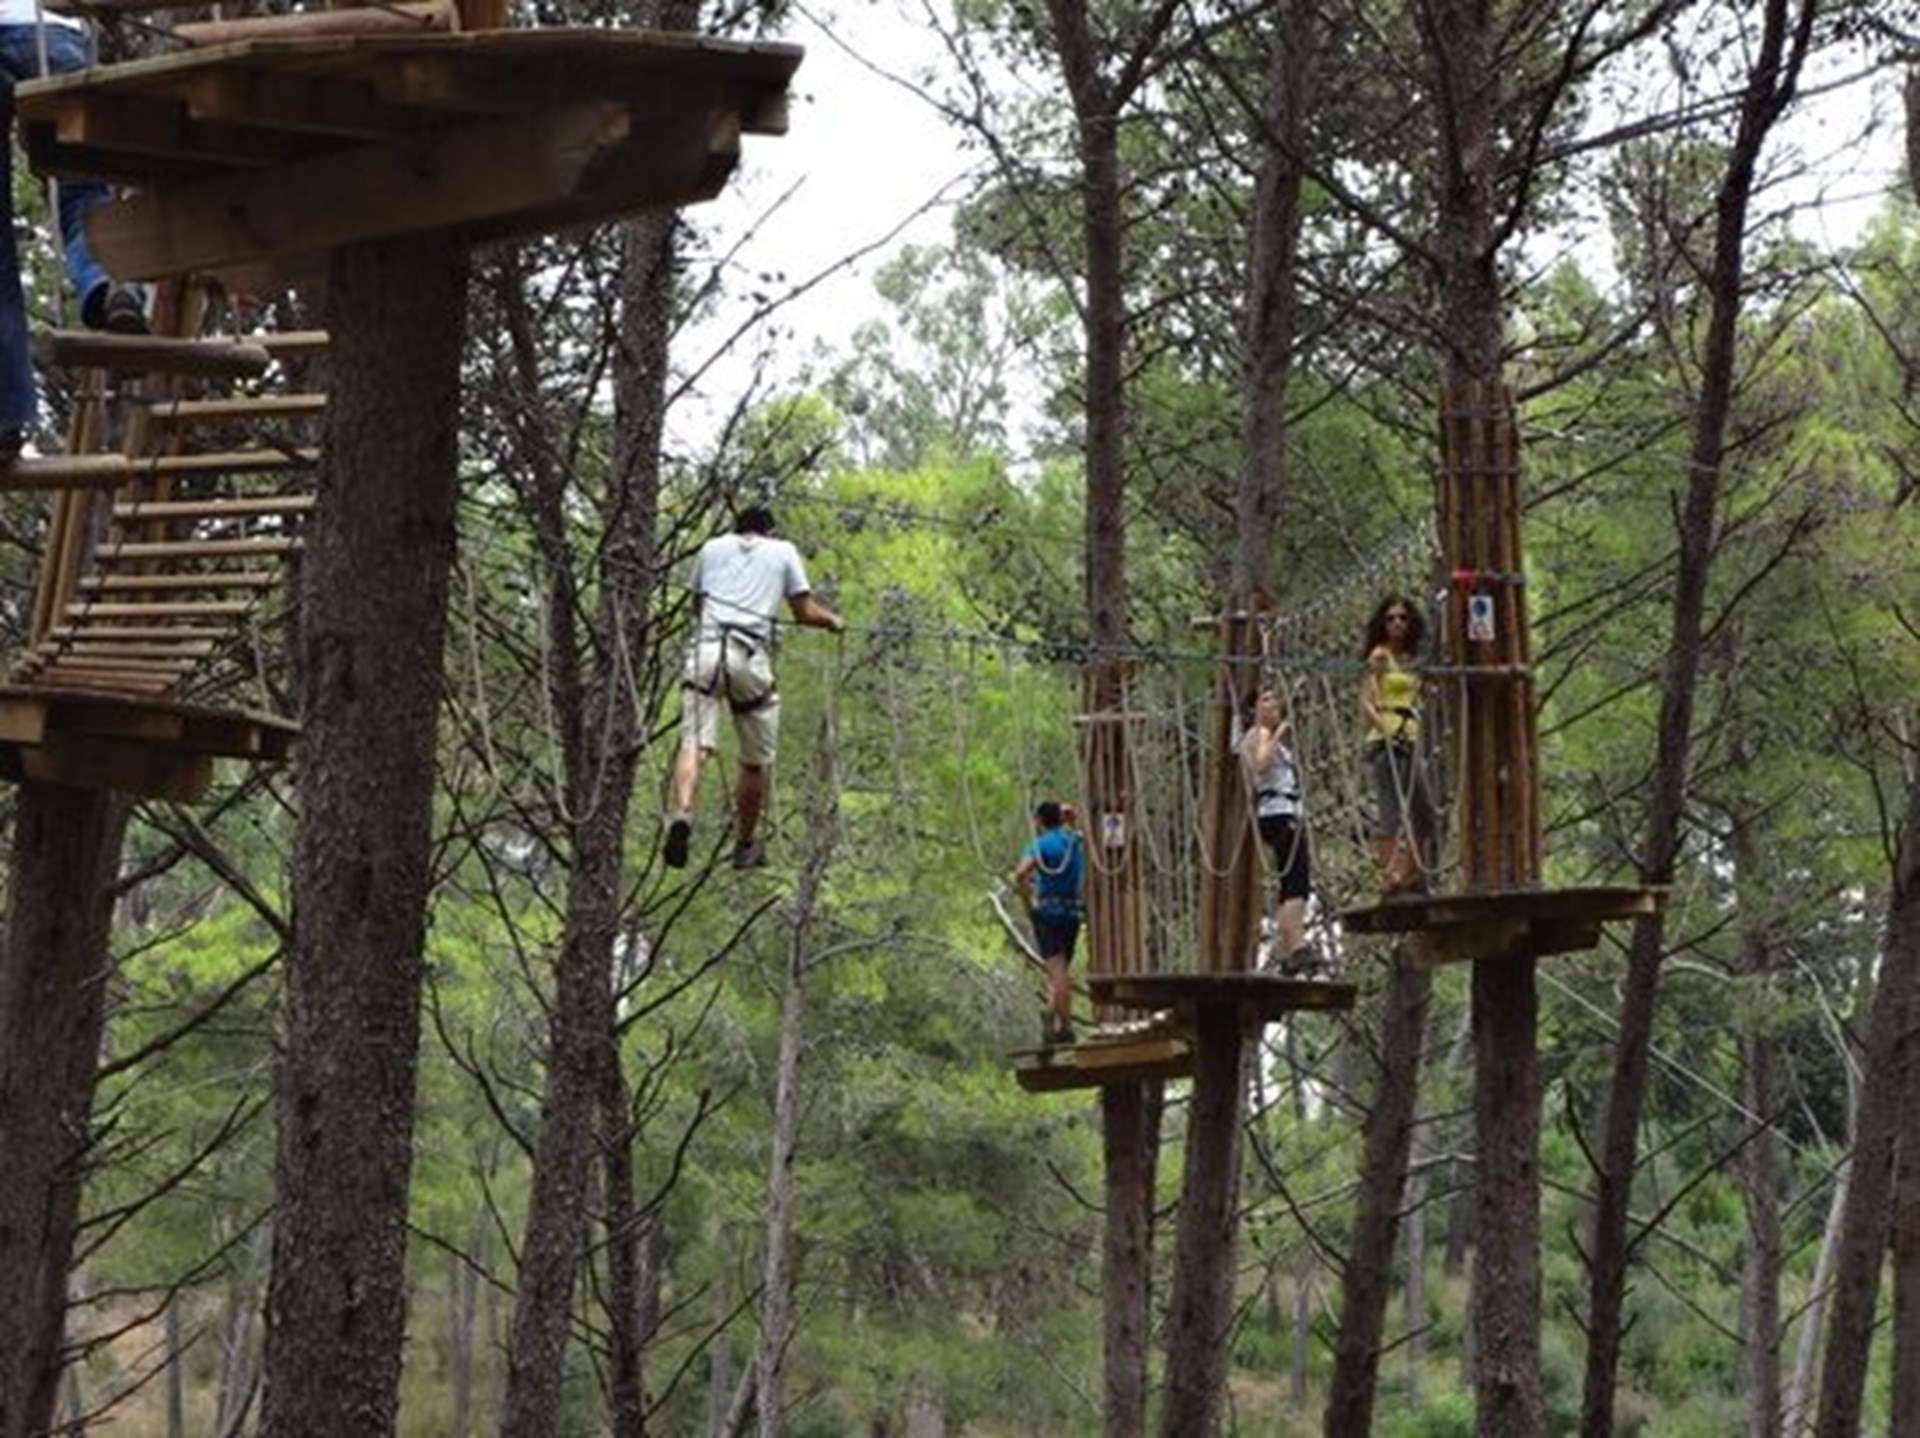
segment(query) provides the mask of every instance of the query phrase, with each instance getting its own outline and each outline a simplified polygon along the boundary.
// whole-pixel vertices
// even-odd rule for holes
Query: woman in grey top
[[[1311,855],[1303,818],[1300,776],[1296,755],[1288,742],[1289,727],[1275,693],[1268,688],[1255,696],[1240,747],[1260,837],[1270,849],[1277,878],[1278,904],[1275,915],[1275,938],[1282,974],[1303,975],[1315,967],[1316,957],[1305,936],[1305,910],[1311,890]]]

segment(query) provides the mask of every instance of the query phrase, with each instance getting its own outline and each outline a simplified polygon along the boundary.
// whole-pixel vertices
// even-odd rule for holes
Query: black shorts
[[[1078,916],[1053,916],[1034,913],[1032,923],[1036,941],[1042,959],[1058,957],[1071,964],[1080,925]]]
[[[1306,899],[1311,891],[1311,857],[1307,834],[1294,815],[1271,815],[1258,817],[1259,835],[1272,851],[1275,870],[1279,877],[1279,889],[1282,899]]]

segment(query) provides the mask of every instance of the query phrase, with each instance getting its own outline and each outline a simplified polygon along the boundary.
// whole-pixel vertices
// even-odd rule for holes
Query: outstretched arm
[[[844,632],[845,624],[841,616],[833,610],[822,604],[808,591],[790,596],[788,601],[791,614],[797,624],[808,627],[816,627],[839,633]]]

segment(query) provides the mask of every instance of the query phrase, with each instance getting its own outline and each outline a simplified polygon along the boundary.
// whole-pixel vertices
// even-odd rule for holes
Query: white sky
[[[785,333],[773,342],[773,365],[781,377],[794,376],[819,343],[844,351],[855,327],[883,309],[872,285],[877,269],[905,243],[936,243],[950,235],[951,204],[982,157],[911,88],[914,76],[944,64],[939,42],[924,21],[907,13],[919,0],[816,0],[822,10],[803,3],[786,38],[807,51],[793,83],[788,135],[745,137],[741,167],[721,197],[696,212],[720,245],[735,246],[735,284],[766,274],[769,293],[809,283],[856,252],[878,248],[813,284],[780,314]],[[1788,133],[1808,171],[1792,192],[1802,209],[1795,226],[1814,241],[1831,247],[1855,239],[1898,179],[1903,124],[1896,75],[1887,71],[1870,84],[1857,80],[1840,93],[1810,100]],[[753,360],[744,352],[715,367],[700,386],[709,399],[683,416],[683,428],[698,433],[748,385]],[[1829,77],[1862,64],[1857,52],[1828,62]],[[836,4],[842,17],[830,27],[821,18]],[[717,337],[738,322],[737,318],[707,329]]]

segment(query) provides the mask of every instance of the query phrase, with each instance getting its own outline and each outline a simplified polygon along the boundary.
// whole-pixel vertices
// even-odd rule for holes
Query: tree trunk
[[[454,239],[439,234],[349,248],[336,253],[328,280],[333,369],[318,501],[305,541],[299,647],[303,722],[293,938],[287,957],[287,1046],[280,1087],[276,1217],[268,1311],[264,1432],[268,1438],[382,1438],[394,1429],[405,1317],[404,1273],[435,758],[449,572],[454,550],[457,440],[466,256]]]
[[[1245,433],[1246,461],[1237,499],[1236,547],[1230,592],[1244,597],[1254,611],[1265,610],[1271,598],[1274,546],[1286,492],[1287,401],[1297,329],[1298,252],[1312,72],[1317,50],[1317,11],[1298,0],[1286,0],[1275,29],[1262,115],[1264,133],[1252,215],[1247,319],[1248,353]]]
[[[1169,1347],[1166,1387],[1160,1430],[1164,1438],[1210,1438],[1219,1428],[1227,1394],[1237,1269],[1238,1192],[1245,1085],[1243,1040],[1238,1012],[1230,1006],[1215,1004],[1200,1008],[1195,1026],[1196,1067],[1188,1116],[1186,1163],[1176,1227],[1174,1272],[1168,1318]]]
[[[1409,1398],[1417,1404],[1420,1395],[1426,1351],[1427,1303],[1425,1272],[1427,1257],[1427,1196],[1425,1178],[1415,1171],[1408,1178],[1405,1201],[1405,1241],[1403,1247],[1403,1314],[1407,1336],[1405,1344],[1406,1390]],[[1409,1166],[1417,1166],[1417,1160],[1410,1153]]]
[[[765,1224],[760,1335],[754,1378],[759,1438],[779,1438],[784,1424],[784,1359],[792,1336],[794,1285],[793,1236],[795,1204],[794,1164],[799,1141],[800,1076],[810,972],[818,957],[813,951],[811,932],[839,830],[838,783],[831,705],[815,748],[816,779],[805,819],[809,842],[791,909],[776,1073]]]
[[[1920,1056],[1911,1051],[1916,1037],[1910,1032],[1905,1041],[1909,1047],[1900,1131],[1897,1137],[1898,1163],[1892,1218],[1893,1304],[1890,1412],[1897,1415],[1920,1415],[1920,1114]],[[1920,995],[1910,1011],[1910,1021],[1920,1017]]]
[[[1738,1045],[1743,1116],[1738,1122],[1757,1126],[1740,1146],[1737,1174],[1744,1200],[1748,1236],[1742,1254],[1740,1300],[1741,1390],[1748,1407],[1748,1430],[1752,1438],[1780,1438],[1782,1409],[1780,1344],[1782,1326],[1780,1284],[1785,1261],[1780,1208],[1780,1161],[1776,1131],[1775,1048],[1771,1030],[1774,1006],[1764,1001],[1774,985],[1772,936],[1777,923],[1772,897],[1779,881],[1769,862],[1770,836],[1756,827],[1761,821],[1743,813],[1734,815],[1730,824],[1744,980],[1761,998],[1739,1005]],[[1749,769],[1752,755],[1744,733],[1737,730],[1730,745],[1734,764],[1744,773]]]
[[[1670,636],[1656,733],[1651,804],[1638,863],[1643,884],[1667,886],[1674,876],[1687,800],[1691,723],[1700,663],[1707,590],[1717,539],[1717,509],[1733,391],[1737,322],[1742,305],[1745,230],[1758,159],[1771,127],[1793,94],[1816,6],[1808,1],[1796,21],[1789,11],[1793,0],[1765,0],[1763,38],[1745,90],[1737,133],[1717,196],[1714,258],[1708,279],[1710,312],[1702,359],[1701,388],[1693,423],[1687,491],[1681,513]],[[1624,981],[1612,1077],[1607,1092],[1589,1252],[1590,1287],[1581,1430],[1583,1438],[1608,1438],[1612,1431],[1613,1397],[1617,1386],[1628,1266],[1634,1245],[1628,1233],[1640,1118],[1647,1086],[1658,978],[1664,951],[1664,922],[1658,913],[1635,922]]]
[[[1153,1136],[1146,1085],[1109,1085],[1101,1091],[1107,1209],[1103,1241],[1103,1275],[1106,1426],[1107,1438],[1143,1438],[1146,1426],[1148,1336],[1153,1196]]]
[[[1816,1427],[1819,1438],[1850,1438],[1859,1430],[1881,1269],[1890,1237],[1902,1239],[1901,1259],[1912,1262],[1911,1237],[1891,1234],[1895,1153],[1903,1125],[1902,1112],[1916,1055],[1915,1020],[1920,993],[1920,772],[1910,779],[1902,839],[1895,863],[1883,954],[1868,1020],[1850,1165],[1851,1175],[1843,1214]]]
[[[183,1331],[179,1310],[181,1295],[176,1292],[167,1299],[164,1315],[164,1326],[167,1361],[165,1380],[165,1417],[167,1438],[185,1438],[185,1399],[182,1366],[184,1358]]]
[[[562,445],[540,446],[536,526],[553,572],[551,689],[563,736],[572,860],[550,1031],[548,1074],[515,1310],[503,1438],[543,1438],[559,1429],[569,1316],[587,1224],[596,1113],[603,1114],[603,1068],[618,1061],[612,984],[616,938],[621,930],[625,843],[641,732],[631,671],[649,620],[670,334],[675,219],[667,212],[627,225],[620,336],[615,373],[618,447],[601,564],[601,608],[596,632],[588,641],[576,632],[567,477],[553,461]],[[582,678],[582,655],[600,655],[597,671]]]
[[[5,1162],[0,1164],[0,1333],[0,1438],[25,1438],[52,1428],[58,1399],[68,1279],[92,1134],[92,1105],[108,999],[112,889],[130,810],[127,800],[113,793],[28,782],[19,787],[14,820],[11,905],[0,963],[0,1134],[6,1135]]]
[[[1391,1294],[1394,1252],[1416,1118],[1421,1060],[1431,988],[1431,972],[1395,955],[1382,999],[1382,1022],[1373,1099],[1364,1119],[1361,1179],[1352,1232],[1342,1271],[1340,1318],[1323,1429],[1328,1438],[1370,1433],[1385,1323]]]
[[[711,1289],[714,1321],[713,1353],[709,1380],[706,1430],[707,1438],[725,1438],[732,1397],[732,1349],[726,1326],[730,1305],[723,1278],[716,1277]]]
[[[636,1140],[627,1085],[618,1060],[619,1042],[617,1029],[607,1035],[608,1061],[604,1066],[600,1129],[607,1227],[605,1246],[608,1401],[614,1438],[645,1438],[645,1404],[642,1352],[657,1323],[658,1270],[665,1257],[658,1216],[645,1218],[635,1209],[632,1152]]]
[[[789,947],[786,983],[782,1004],[765,1225],[761,1335],[756,1357],[757,1414],[759,1438],[779,1438],[782,1420],[784,1358],[792,1323],[792,1247],[794,1212],[794,1161],[797,1149],[799,1104],[798,1083],[808,983],[807,953],[797,941]]]
[[[1476,1222],[1480,1236],[1474,1270],[1474,1312],[1479,1354],[1474,1373],[1479,1434],[1484,1438],[1535,1438],[1546,1430],[1540,1372],[1539,1070],[1535,1035],[1537,991],[1533,982],[1534,958],[1477,961],[1472,968],[1477,1149]]]
[[[1797,1438],[1811,1429],[1815,1399],[1812,1390],[1837,1255],[1851,1167],[1845,1161],[1839,1166],[1822,1231],[1822,1238],[1806,1304],[1800,1316],[1801,1330],[1796,1344],[1793,1370],[1783,1406],[1785,1434]]]
[[[1772,1127],[1775,1099],[1773,1078],[1774,1054],[1771,1036],[1748,1029],[1740,1038],[1744,1106],[1762,1128],[1752,1136],[1742,1151],[1739,1174],[1745,1197],[1748,1236],[1743,1260],[1741,1286],[1742,1386],[1749,1410],[1749,1431],[1753,1438],[1780,1438],[1782,1411],[1780,1335],[1782,1328],[1780,1285],[1784,1264],[1784,1243],[1781,1229],[1778,1142]]]
[[[476,1313],[477,1279],[472,1263],[464,1255],[452,1254],[448,1256],[449,1299],[450,1395],[453,1409],[450,1424],[450,1438],[470,1438],[473,1364],[473,1333]]]

